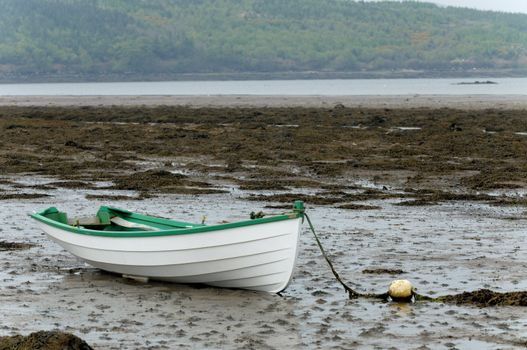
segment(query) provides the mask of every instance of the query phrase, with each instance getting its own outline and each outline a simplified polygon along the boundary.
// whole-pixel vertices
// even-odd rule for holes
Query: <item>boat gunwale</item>
[[[44,224],[70,232],[84,235],[115,238],[139,238],[144,237],[173,236],[211,232],[251,226],[288,220],[303,218],[303,212],[294,210],[290,212],[266,217],[219,224],[209,225],[189,224],[196,226],[189,228],[184,228],[164,229],[156,231],[111,231],[95,230],[77,226],[73,226],[45,217],[44,214],[49,210],[58,210],[54,207],[50,207],[31,214],[30,217]],[[168,219],[140,214],[117,208],[105,207],[109,209],[124,213],[128,213],[132,216],[139,216],[140,219],[151,218],[155,220],[165,220],[180,224],[182,223]]]

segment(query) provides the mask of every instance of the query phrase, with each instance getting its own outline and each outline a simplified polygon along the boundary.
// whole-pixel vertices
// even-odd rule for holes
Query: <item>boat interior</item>
[[[67,225],[84,228],[92,230],[111,231],[156,231],[180,229],[186,229],[205,226],[204,224],[197,224],[172,220],[158,217],[142,215],[134,213],[125,210],[109,207],[101,206],[95,216],[81,217],[68,217],[67,213],[59,211],[55,208],[50,208],[42,215],[47,218]]]

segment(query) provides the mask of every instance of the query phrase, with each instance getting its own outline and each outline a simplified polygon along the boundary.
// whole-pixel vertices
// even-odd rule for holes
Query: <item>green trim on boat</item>
[[[39,213],[40,214],[50,219],[63,224],[67,225],[67,217],[66,213],[62,212],[60,212],[57,208],[53,207],[51,207],[46,209]]]
[[[54,227],[73,233],[96,236],[113,237],[148,237],[190,234],[223,230],[293,219],[299,218],[303,218],[305,210],[302,201],[295,201],[292,211],[288,213],[229,223],[211,225],[199,224],[177,221],[169,219],[139,214],[122,209],[105,206],[100,207],[96,215],[99,219],[101,223],[101,229],[90,229],[80,226],[76,226],[68,225],[67,214],[54,207],[45,209],[30,215],[33,219]],[[110,223],[112,217],[118,217],[137,225],[145,225],[155,228],[151,231],[137,228],[124,229],[119,226]]]

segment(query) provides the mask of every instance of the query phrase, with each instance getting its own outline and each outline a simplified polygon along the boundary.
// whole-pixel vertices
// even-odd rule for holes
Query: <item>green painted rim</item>
[[[230,229],[294,219],[303,218],[304,214],[304,207],[302,201],[295,201],[292,212],[260,218],[228,223],[212,225],[196,224],[172,220],[163,218],[144,215],[121,209],[104,206],[99,208],[98,214],[107,212],[136,223],[147,223],[152,226],[157,227],[160,231],[107,231],[91,229],[70,225],[60,221],[65,221],[66,216],[65,213],[58,211],[54,206],[29,215],[34,219],[47,225],[74,233],[94,236],[113,237],[151,237],[160,236],[192,234]]]

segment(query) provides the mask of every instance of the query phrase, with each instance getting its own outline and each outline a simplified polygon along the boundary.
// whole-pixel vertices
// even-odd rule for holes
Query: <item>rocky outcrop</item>
[[[41,331],[32,333],[27,336],[17,335],[0,337],[0,350],[94,350],[85,341],[72,334],[56,331]]]

